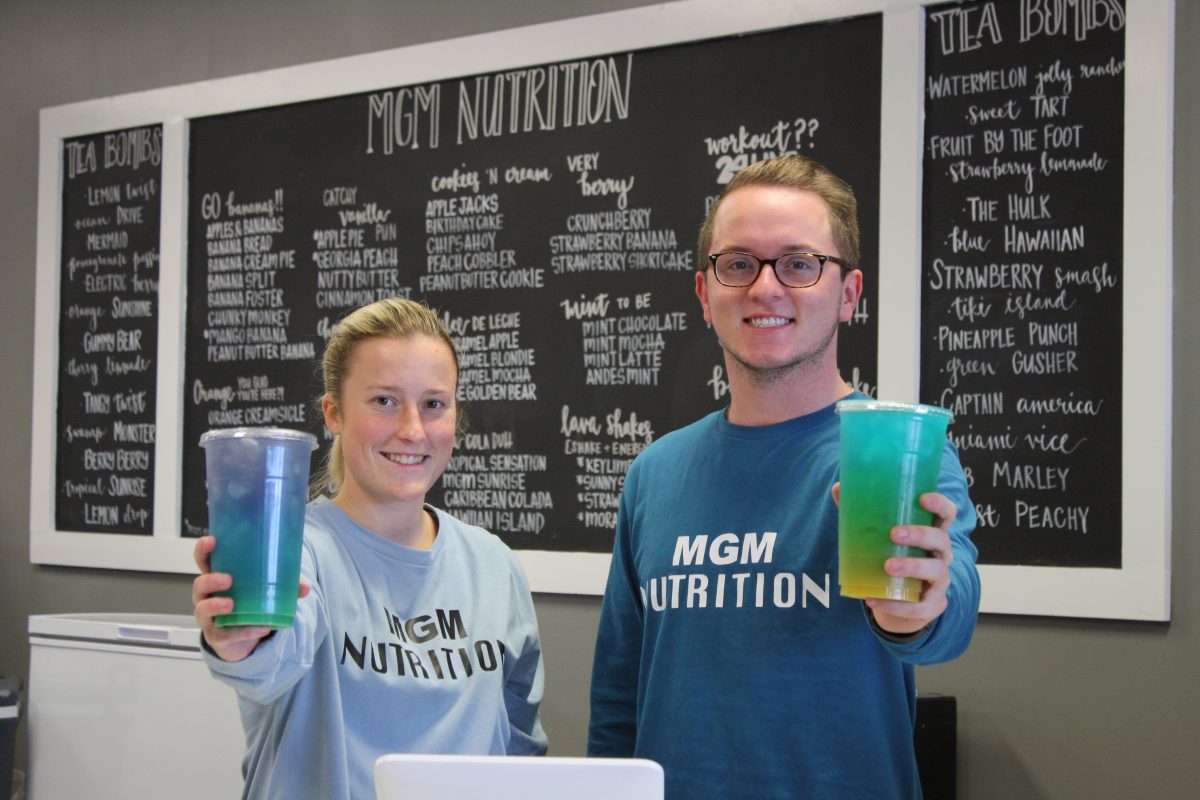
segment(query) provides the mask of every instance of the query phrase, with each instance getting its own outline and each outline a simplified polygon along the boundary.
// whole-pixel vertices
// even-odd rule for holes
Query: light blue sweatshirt
[[[514,555],[498,538],[436,509],[439,531],[430,551],[413,549],[391,542],[361,527],[325,497],[308,504],[301,571],[313,591],[299,602],[294,627],[278,631],[242,662],[223,662],[206,650],[205,658],[214,676],[236,689],[248,744],[244,762],[245,798],[355,800],[374,799],[373,764],[378,755],[395,752],[544,755],[548,744],[537,714],[543,686],[542,658],[534,610],[527,582]]]

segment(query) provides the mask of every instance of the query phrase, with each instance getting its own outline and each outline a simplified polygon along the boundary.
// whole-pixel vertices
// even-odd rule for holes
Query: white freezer
[[[31,615],[29,625],[31,653],[27,714],[29,762],[27,791],[30,800],[117,799],[160,797],[202,800],[240,797],[242,790],[240,770],[244,741],[234,690],[212,679],[200,656],[198,628],[191,617],[176,615],[126,614]]]

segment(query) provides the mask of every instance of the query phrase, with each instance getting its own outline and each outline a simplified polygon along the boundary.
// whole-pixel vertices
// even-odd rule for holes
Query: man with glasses
[[[665,767],[668,800],[751,798],[916,798],[921,794],[912,741],[915,710],[914,665],[949,660],[966,650],[980,602],[975,549],[968,538],[976,518],[955,449],[947,445],[937,492],[921,497],[921,505],[935,515],[935,526],[900,526],[892,532],[896,543],[924,548],[928,558],[889,558],[888,573],[924,581],[919,603],[839,597],[836,585],[838,426],[833,404],[855,394],[839,374],[836,358],[838,325],[850,320],[862,291],[856,201],[850,187],[817,162],[794,154],[752,165],[731,180],[701,227],[695,288],[705,316],[723,347],[731,399],[727,408],[661,438],[634,460],[626,477],[596,647],[592,685],[589,755],[650,757]]]

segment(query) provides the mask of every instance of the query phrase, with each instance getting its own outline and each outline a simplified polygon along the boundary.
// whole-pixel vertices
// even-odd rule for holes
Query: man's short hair
[[[738,172],[727,185],[707,214],[700,230],[697,253],[699,268],[703,272],[709,265],[708,257],[712,242],[713,224],[717,211],[726,197],[738,189],[750,186],[765,185],[779,186],[814,192],[825,202],[829,210],[829,218],[833,240],[839,251],[836,255],[857,267],[860,259],[860,239],[857,215],[857,202],[851,186],[815,159],[796,154],[791,154],[754,163]]]

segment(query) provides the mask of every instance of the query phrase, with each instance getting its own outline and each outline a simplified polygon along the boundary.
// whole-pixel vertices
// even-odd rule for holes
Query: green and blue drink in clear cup
[[[948,425],[952,419],[951,412],[935,406],[861,399],[840,401],[835,407],[840,419],[840,483],[838,540],[839,568],[838,580],[842,596],[857,598],[878,598],[914,602],[919,601],[923,585],[919,579],[894,577],[885,572],[884,564],[888,558],[928,555],[923,549],[895,544],[891,539],[891,530],[898,525],[933,525],[933,515],[918,504],[923,493],[936,491]]]

